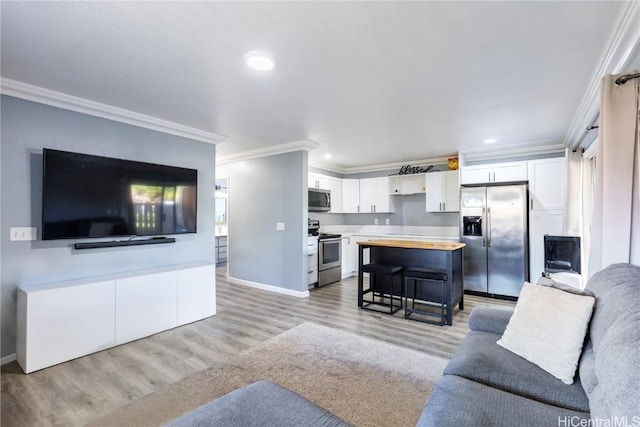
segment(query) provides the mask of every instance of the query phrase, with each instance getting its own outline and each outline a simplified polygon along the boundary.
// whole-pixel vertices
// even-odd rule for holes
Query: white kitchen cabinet
[[[378,177],[374,178],[360,179],[360,213],[383,213],[394,212],[394,205],[389,193],[389,181],[388,177]]]
[[[330,190],[331,194],[331,208],[330,213],[343,213],[343,198],[342,194],[343,192],[342,183],[342,179],[333,177],[329,177],[327,180],[328,189]]]
[[[356,244],[352,242],[353,238],[352,236],[347,236],[343,235],[341,242],[341,252],[342,256],[341,263],[342,270],[341,272],[342,278],[347,278],[352,276],[355,269],[357,269],[357,263],[358,262],[354,263],[354,253],[353,246]]]
[[[358,213],[359,211],[360,194],[359,179],[342,179],[342,213]]]
[[[530,281],[534,283],[538,280],[544,270],[544,235],[562,235],[563,219],[563,212],[560,210],[548,210],[544,211],[530,211],[529,222],[529,245],[530,277]]]
[[[216,314],[215,285],[215,265],[207,263],[194,263],[55,283],[22,287],[18,288],[17,311],[16,359],[23,370],[27,373],[147,336]]]
[[[322,174],[308,173],[308,188],[326,189],[324,190],[329,189],[329,176],[321,175]]]
[[[566,180],[565,157],[556,158],[532,160],[528,162],[528,171],[530,202],[530,209],[535,211],[542,210],[564,210],[566,189]]]
[[[497,182],[525,181],[528,179],[527,161],[518,161],[516,162],[510,162],[468,166],[464,166],[460,168],[460,184],[492,183]]]
[[[343,188],[342,179],[315,173],[308,173],[308,187],[313,188],[326,190],[330,190],[331,196],[331,208],[330,213],[343,213]]]
[[[423,173],[415,174],[395,175],[389,177],[389,193],[392,195],[405,195],[425,193],[425,174]]]
[[[459,174],[457,170],[455,171],[433,172],[425,174],[426,200],[426,212],[459,212]]]

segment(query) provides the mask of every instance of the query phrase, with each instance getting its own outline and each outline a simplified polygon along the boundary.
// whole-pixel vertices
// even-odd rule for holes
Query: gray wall
[[[226,164],[218,165],[218,177],[229,177],[228,275],[233,278],[299,291],[307,291],[306,247],[307,233],[307,172],[308,154],[305,150]],[[285,222],[285,231],[276,231],[276,222]]]
[[[196,261],[214,261],[214,215],[215,145],[209,144],[14,98],[1,96],[1,208],[0,212],[1,232],[1,351],[2,357],[15,353],[16,288],[21,285],[45,283]],[[41,231],[41,205],[42,151],[44,147],[197,169],[199,182],[198,197],[198,233],[178,236],[175,244],[74,251],[71,246],[76,240],[9,242],[9,227],[33,226],[38,228],[38,237]]]

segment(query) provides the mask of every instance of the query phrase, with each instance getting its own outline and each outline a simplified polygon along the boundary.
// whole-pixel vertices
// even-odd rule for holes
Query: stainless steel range
[[[318,263],[318,287],[339,281],[341,277],[341,235],[337,234],[321,234],[319,236]]]
[[[319,233],[320,226],[318,220],[314,220],[308,219],[308,232],[309,236],[318,236],[318,287],[336,282],[341,279],[341,235],[337,234],[331,234]]]

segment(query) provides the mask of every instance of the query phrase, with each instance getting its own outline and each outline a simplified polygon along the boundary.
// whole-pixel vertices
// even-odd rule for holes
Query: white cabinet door
[[[329,189],[329,181],[331,177],[319,174],[311,173],[308,176],[308,187],[310,188],[325,189]]]
[[[342,213],[358,213],[359,211],[360,194],[359,183],[360,180],[356,179],[341,179],[342,187]]]
[[[215,275],[215,268],[212,264],[199,267],[180,270],[177,271],[177,324],[181,325],[197,321],[212,316],[216,315],[216,298]]]
[[[527,162],[525,161],[501,163],[492,165],[493,173],[490,182],[501,182],[520,181],[524,181],[528,179],[527,174]]]
[[[535,210],[563,209],[565,204],[566,179],[565,168],[565,157],[557,158],[533,160],[528,162],[529,190],[531,199],[530,204],[530,209]]]
[[[459,180],[459,171],[449,171],[447,172],[443,172],[444,178],[444,201],[443,199],[444,207],[444,212],[459,212],[460,199],[459,192],[460,187]]]
[[[372,178],[361,179],[359,183],[360,199],[360,213],[383,213],[394,212],[394,204],[389,192],[389,181],[388,177],[378,177]]]
[[[360,213],[370,213],[374,212],[374,208],[376,195],[376,178],[369,178],[365,179],[361,179],[359,184],[360,190]]]
[[[434,172],[426,174],[426,212],[459,212],[459,176],[458,171],[444,171],[442,172]]]
[[[379,213],[394,212],[394,205],[392,197],[390,196],[389,185],[389,177],[379,177],[374,179],[374,184],[375,188],[374,197],[374,212]]]
[[[443,212],[443,204],[445,197],[445,177],[442,172],[432,172],[426,174],[425,179],[426,183],[425,187],[426,191],[426,212]]]
[[[460,184],[469,184],[499,182],[524,181],[527,180],[527,161],[519,161],[517,162],[509,162],[493,164],[465,166],[460,169]]]
[[[161,331],[173,328],[177,325],[177,306],[176,302],[177,288],[177,271],[159,273],[120,279],[116,280],[116,344],[120,344],[151,335]]]
[[[490,182],[490,178],[492,170],[490,165],[476,165],[472,166],[465,166],[460,168],[460,184],[468,184],[485,183]]]
[[[330,213],[343,213],[342,179],[338,178],[330,177],[327,181],[328,188],[331,193],[331,208]]]
[[[544,234],[555,235],[562,235],[563,214],[562,211],[555,211],[530,211],[530,228],[529,232],[530,240],[529,244],[530,250],[530,281],[534,283],[538,280],[544,270]]]
[[[347,278],[352,276],[354,269],[353,252],[353,248],[352,237],[343,235],[341,240],[342,268],[342,278]]]
[[[112,280],[81,285],[32,291],[18,290],[18,303],[16,360],[26,373],[37,370],[114,346],[115,338],[115,281]]]

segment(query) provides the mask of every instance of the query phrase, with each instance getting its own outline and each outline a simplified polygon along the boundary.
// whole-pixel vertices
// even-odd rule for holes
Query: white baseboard
[[[13,353],[0,359],[0,365],[4,365],[12,362],[16,360],[16,355],[17,354]]]
[[[244,280],[228,276],[227,280],[231,283],[237,284],[250,287],[268,291],[292,296],[300,298],[305,298],[310,296],[309,291],[297,291],[266,284]]]

